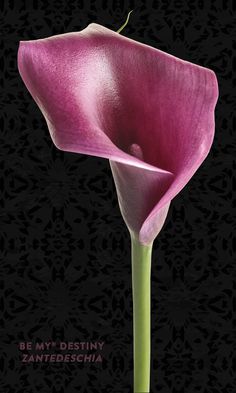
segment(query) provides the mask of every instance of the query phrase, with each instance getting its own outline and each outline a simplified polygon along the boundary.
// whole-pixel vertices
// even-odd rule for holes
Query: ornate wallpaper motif
[[[129,235],[120,215],[108,160],[62,152],[54,147],[41,113],[23,84],[17,69],[17,53],[19,41],[44,37],[83,29],[89,22],[95,22],[117,30],[125,20],[128,11],[136,7],[123,34],[182,58],[213,69],[217,75],[220,95],[216,110],[216,136],[209,156],[190,182],[172,203],[165,226],[155,242],[152,269],[152,393],[234,393],[236,384],[233,362],[235,354],[235,331],[233,327],[233,292],[236,288],[233,255],[232,207],[233,149],[235,145],[232,134],[234,115],[233,107],[232,70],[233,5],[231,1],[174,0],[152,1],[46,1],[32,0],[18,1],[6,0],[1,6],[1,24],[3,32],[1,47],[1,84],[2,88],[1,129],[2,204],[1,259],[2,314],[1,319],[1,393],[79,393],[132,393],[132,314],[130,248]],[[105,341],[103,363],[91,364],[65,363],[21,364],[18,342],[39,340],[83,341]]]

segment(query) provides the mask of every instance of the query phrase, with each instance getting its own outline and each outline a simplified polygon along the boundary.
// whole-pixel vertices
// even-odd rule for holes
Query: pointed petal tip
[[[24,70],[26,66],[26,60],[30,52],[30,44],[34,41],[19,41],[18,51],[17,56],[17,62],[19,71],[22,78],[24,81],[23,73],[24,75]]]
[[[170,205],[170,201],[160,207],[159,211],[155,213],[155,219],[150,219],[151,213],[148,217],[144,222],[141,228],[138,236],[139,238],[140,243],[144,245],[149,245],[153,242],[160,232],[166,220]]]
[[[38,41],[40,41],[40,39],[36,39],[38,40],[23,40],[19,41],[19,45],[18,50],[20,49],[22,50],[28,48],[32,45],[36,43]]]
[[[26,40],[24,41],[19,41],[18,52],[18,59],[23,57],[22,56],[30,49],[30,48],[32,44],[36,41],[38,40]]]

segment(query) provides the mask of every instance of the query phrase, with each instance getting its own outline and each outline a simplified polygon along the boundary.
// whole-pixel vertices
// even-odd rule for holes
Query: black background
[[[132,392],[132,313],[130,251],[129,235],[120,215],[108,161],[99,158],[60,152],[52,144],[44,118],[25,87],[18,73],[16,59],[19,40],[35,39],[85,28],[91,22],[96,22],[117,31],[124,21],[129,10],[136,8],[127,27],[122,34],[187,60],[213,69],[217,73],[220,95],[216,110],[216,136],[209,156],[182,192],[173,200],[165,225],[154,246],[152,274],[152,393],[233,393],[236,387],[233,360],[235,352],[235,329],[233,332],[233,282],[235,271],[232,259],[233,246],[232,211],[232,151],[233,107],[232,70],[233,2],[229,1],[107,1],[6,1],[1,6],[1,24],[3,31],[1,62],[2,107],[1,116],[2,195],[1,270],[2,305],[1,332],[1,372],[0,393],[24,392],[57,393],[127,393]],[[103,364],[21,364],[18,341],[85,341],[106,341]]]

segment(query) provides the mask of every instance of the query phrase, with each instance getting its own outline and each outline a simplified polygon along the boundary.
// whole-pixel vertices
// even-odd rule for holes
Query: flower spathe
[[[20,73],[25,84],[44,115],[53,141],[58,148],[66,151],[89,154],[109,159],[116,186],[121,212],[132,236],[138,239],[142,245],[151,244],[161,229],[166,217],[170,202],[191,178],[209,152],[214,137],[214,110],[218,95],[217,81],[213,71],[180,59],[148,46],[132,40],[97,24],[91,24],[80,32],[64,34],[38,40],[21,42],[18,54],[18,65]]]

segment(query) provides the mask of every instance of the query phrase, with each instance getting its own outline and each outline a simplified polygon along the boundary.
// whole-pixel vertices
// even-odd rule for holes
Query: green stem
[[[143,245],[136,239],[131,239],[132,245],[132,279],[133,301],[133,321],[134,343],[134,393],[150,393],[150,369],[151,347],[151,266],[152,244],[147,246]]]
[[[133,11],[132,9],[128,14],[127,18],[125,22],[117,31],[117,33],[119,33],[125,28],[129,21],[130,15]]]

